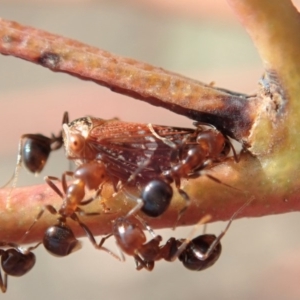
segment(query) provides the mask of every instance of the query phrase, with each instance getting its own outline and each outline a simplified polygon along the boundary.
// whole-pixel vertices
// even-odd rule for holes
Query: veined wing
[[[88,152],[93,154],[94,159],[100,159],[107,167],[108,172],[113,176],[119,178],[123,181],[128,179],[136,170],[141,169],[137,176],[139,178],[144,179],[156,177],[163,171],[169,169],[172,163],[171,156],[174,150],[164,139],[170,141],[175,145],[179,145],[187,135],[192,135],[195,131],[194,129],[173,127],[156,125],[151,125],[157,136],[152,133],[147,124],[131,123],[124,122],[117,120],[112,120],[104,121],[100,119],[91,118],[92,124],[91,129],[86,139],[85,147],[89,148]]]

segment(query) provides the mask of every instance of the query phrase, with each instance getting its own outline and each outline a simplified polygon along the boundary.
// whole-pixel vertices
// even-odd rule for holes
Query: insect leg
[[[228,230],[232,222],[241,211],[251,203],[254,199],[255,198],[251,198],[238,209],[232,216],[226,226],[224,230],[219,234],[215,240],[210,246],[206,252],[202,257],[200,255],[199,259],[201,260],[204,260],[208,258],[206,257],[209,257],[215,248],[219,243]],[[197,256],[198,258],[198,255]]]
[[[195,234],[195,233],[201,225],[205,224],[211,220],[211,215],[205,215],[205,216],[201,218],[198,222],[193,228],[189,235],[182,243],[174,255],[170,258],[169,257],[169,261],[173,261],[186,249],[187,245],[191,242],[192,238]]]
[[[105,242],[101,240],[100,244],[98,245],[96,241],[94,236],[90,230],[85,224],[81,222],[75,212],[70,217],[79,224],[82,229],[83,229],[90,241],[96,249],[103,250],[105,251],[115,258],[120,261],[122,261],[122,259],[110,250],[105,247],[101,246]],[[102,241],[102,244],[101,243]]]

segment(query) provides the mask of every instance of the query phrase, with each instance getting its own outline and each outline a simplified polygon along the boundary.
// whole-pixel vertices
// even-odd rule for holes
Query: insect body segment
[[[141,209],[142,212],[151,217],[157,217],[163,214],[168,208],[172,198],[173,194],[173,190],[171,186],[163,180],[159,179],[154,179],[147,184],[143,189],[141,194],[141,198],[143,202],[143,205]]]
[[[214,246],[208,255],[208,251],[213,244],[217,238],[215,235],[209,234],[204,234],[206,235],[201,235],[191,240],[187,245],[184,251],[180,254],[178,258],[183,264],[187,269],[195,271],[201,271],[210,267],[218,260],[221,254],[222,248],[220,241],[214,245]],[[179,243],[183,241],[181,240]]]
[[[7,277],[9,276],[20,277],[24,275],[30,271],[34,266],[36,261],[36,257],[32,251],[40,245],[40,242],[35,246],[25,249],[18,246],[17,244],[11,243],[0,242],[0,253],[1,267],[3,272],[3,276],[0,269],[0,288],[3,293],[5,293],[7,289]]]

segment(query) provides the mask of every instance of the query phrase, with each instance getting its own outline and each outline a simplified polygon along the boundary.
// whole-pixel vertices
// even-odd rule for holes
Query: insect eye
[[[85,140],[83,136],[79,134],[72,134],[70,137],[70,142],[69,146],[72,151],[75,152],[79,152],[83,149],[85,142]]]

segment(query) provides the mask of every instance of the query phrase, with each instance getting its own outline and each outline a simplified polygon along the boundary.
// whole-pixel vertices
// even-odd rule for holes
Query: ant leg
[[[144,268],[149,271],[152,271],[154,267],[154,261],[145,261],[138,255],[134,255],[134,258],[136,266],[136,270],[138,270],[138,271]]]
[[[49,211],[48,212],[54,215],[57,215],[58,213],[58,211],[51,205],[45,205],[45,209]]]
[[[201,170],[202,171],[197,171],[197,172],[192,174],[189,178],[197,178],[201,176],[205,176],[211,180],[217,183],[227,187],[233,189],[237,191],[241,192],[243,191],[239,189],[225,183],[220,180],[212,175],[210,175],[207,171]]]
[[[106,181],[102,183],[100,187],[96,190],[96,192],[94,196],[86,200],[81,201],[79,205],[81,206],[86,205],[97,199],[101,193],[104,185],[106,182]]]
[[[146,222],[140,217],[136,215],[141,209],[144,205],[144,201],[142,199],[138,198],[136,200],[137,204],[127,213],[126,218],[131,216],[135,216],[136,220],[137,218],[143,226],[143,227],[147,229],[150,234],[154,237],[156,237],[156,235],[155,233],[148,223]],[[135,197],[125,190],[123,190],[124,194],[130,198],[133,199],[135,199]]]
[[[191,203],[190,197],[189,197],[187,193],[180,188],[180,181],[178,182],[176,181],[175,183],[177,190],[181,196],[185,201],[185,206],[179,211],[177,219],[173,227],[173,231],[175,229],[178,223],[182,216],[186,211],[190,205]]]
[[[204,215],[206,216],[202,217],[194,227],[187,238],[186,238],[178,248],[174,255],[168,259],[170,260],[168,261],[174,261],[177,257],[181,256],[180,255],[186,248],[191,241],[193,236],[195,235],[195,233],[198,229],[198,227],[204,224],[205,224],[211,220],[211,215]]]
[[[137,270],[139,271],[145,267],[144,263],[141,258],[137,255],[135,255],[134,258],[136,269]]]
[[[102,247],[102,246],[106,240],[112,236],[114,235],[112,234],[110,234],[102,238],[98,246],[101,247]]]
[[[102,246],[105,242],[106,240],[112,236],[114,235],[112,234],[108,234],[108,235],[102,238],[98,245],[98,247],[102,247]],[[120,246],[118,246],[120,257],[121,262],[124,262],[125,261],[125,257],[123,253],[119,247]]]
[[[100,241],[101,246],[97,244],[96,240],[95,240],[94,236],[90,230],[85,224],[81,222],[77,215],[74,213],[69,217],[71,218],[79,224],[82,229],[83,229],[90,241],[96,249],[103,250],[105,251],[115,258],[120,261],[122,261],[122,259],[110,250],[102,246],[103,242],[104,244],[104,240],[101,245],[101,243]]]
[[[27,231],[24,233],[20,243],[22,243],[26,238],[32,229],[38,221],[41,218],[45,211],[45,208],[41,209],[41,210],[35,218],[33,222]]]
[[[137,212],[140,211],[141,208],[143,207],[144,203],[142,200],[142,199],[139,198],[135,201],[137,201],[137,205],[132,208],[127,214],[126,217],[133,216],[131,215],[136,215]],[[130,198],[132,196],[126,193],[128,195],[129,195]]]
[[[4,271],[4,275],[2,279],[1,271],[0,269],[0,286],[2,293],[5,293],[7,291],[8,277],[6,273]]]
[[[29,253],[33,250],[37,248],[42,242],[37,243],[35,246],[31,246],[27,248],[24,247],[12,242],[0,242],[0,246],[3,247],[11,247],[17,250],[21,253],[25,255]],[[0,249],[0,256],[0,258],[2,254]]]
[[[66,193],[68,187],[66,177],[67,176],[73,177],[74,173],[75,172],[67,171],[63,173],[61,182],[62,182],[63,191]]]
[[[233,189],[238,191],[242,191],[241,190],[231,186],[232,185],[229,185],[223,182],[217,178],[209,174],[204,171],[201,171],[202,175],[204,175],[210,179],[216,182],[217,183],[221,184],[225,186]]]
[[[174,257],[174,258],[179,257],[179,258],[188,269],[200,271],[205,269],[214,264],[220,255],[221,251],[221,246],[220,241],[228,230],[232,222],[241,211],[252,202],[254,198],[249,200],[234,213],[228,223],[224,230],[217,237],[213,235],[203,235],[193,239],[191,235],[186,239],[182,241],[182,243]],[[199,242],[199,247],[203,241],[209,246],[203,253],[197,246]],[[180,259],[180,256],[187,247],[189,247],[189,254],[186,253],[187,257]],[[194,230],[195,232],[196,226]],[[202,222],[202,220],[199,221]]]
[[[98,197],[93,197],[91,198],[90,198],[86,200],[81,201],[79,204],[81,206],[87,205],[96,199]]]
[[[24,254],[28,254],[33,250],[40,246],[42,243],[43,242],[40,242],[36,244],[36,245],[28,247],[29,248],[25,249],[25,252],[23,248],[22,247],[22,252],[20,249],[20,252]],[[20,248],[19,246],[18,249]]]
[[[139,216],[135,216],[140,222],[147,231],[155,238],[157,236],[150,225],[146,222],[140,217]]]
[[[2,277],[1,268],[0,271],[0,288],[3,294],[4,293],[5,293],[7,289],[7,275],[4,271],[4,280]],[[5,252],[5,251],[1,249],[0,250],[0,258]],[[7,243],[1,242],[1,246],[6,244]]]
[[[6,200],[6,209],[9,209],[10,207],[10,201],[12,192],[16,186],[17,184],[19,173],[22,166],[23,159],[22,156],[23,144],[23,140],[24,138],[33,136],[35,135],[30,134],[26,134],[21,136],[19,141],[18,148],[17,160],[15,169],[12,176],[5,185],[4,185],[0,188],[3,188],[7,186],[11,183],[11,187]]]
[[[142,199],[139,198],[135,201],[137,201],[137,205],[135,206],[127,213],[126,218],[132,216],[132,215],[136,217],[135,218],[139,220],[142,225],[144,226],[153,237],[156,237],[156,235],[153,230],[148,223],[144,221],[141,217],[137,216],[136,213],[139,212],[144,205],[144,203]]]
[[[232,143],[228,137],[226,135],[225,138],[230,147],[231,151],[232,149],[234,159],[236,163],[238,163],[240,159],[240,155],[237,155],[236,151]]]
[[[135,179],[140,172],[148,166],[150,162],[150,158],[148,159],[147,159],[140,165],[138,167],[130,176],[127,181],[127,183],[129,183],[134,180],[135,180]],[[119,189],[120,191],[123,187],[123,186],[122,184],[121,187]]]
[[[200,257],[197,254],[197,257],[201,260],[206,260],[211,254],[215,248],[219,243],[223,236],[225,235],[233,221],[240,212],[251,203],[254,199],[255,198],[251,198],[245,203],[233,214],[224,230],[218,235],[214,241],[210,246],[204,255]]]
[[[15,177],[18,177],[19,170],[22,165],[22,158],[23,140],[23,136],[21,136],[18,146],[18,152],[16,165],[15,170],[12,176],[6,184],[1,187],[3,188],[5,187],[13,181],[12,186],[14,187],[16,184],[17,178]]]
[[[33,222],[27,231],[26,231],[21,239],[21,243],[23,242],[30,232],[35,225],[42,216],[44,214],[45,210],[48,210],[51,214],[56,215],[58,213],[56,209],[51,205],[45,205],[43,209],[41,209],[41,210],[35,218]],[[38,244],[34,247],[36,248],[39,244]]]
[[[176,144],[167,138],[162,137],[156,133],[151,123],[150,123],[148,124],[147,125],[147,126],[152,134],[158,139],[160,140],[171,148],[175,149],[176,148],[177,148]]]
[[[53,183],[54,179],[56,181],[62,182],[61,181],[59,178],[51,176],[45,176],[44,179],[46,182],[54,191],[56,193],[63,199],[64,197],[63,193],[59,190],[59,188]]]

